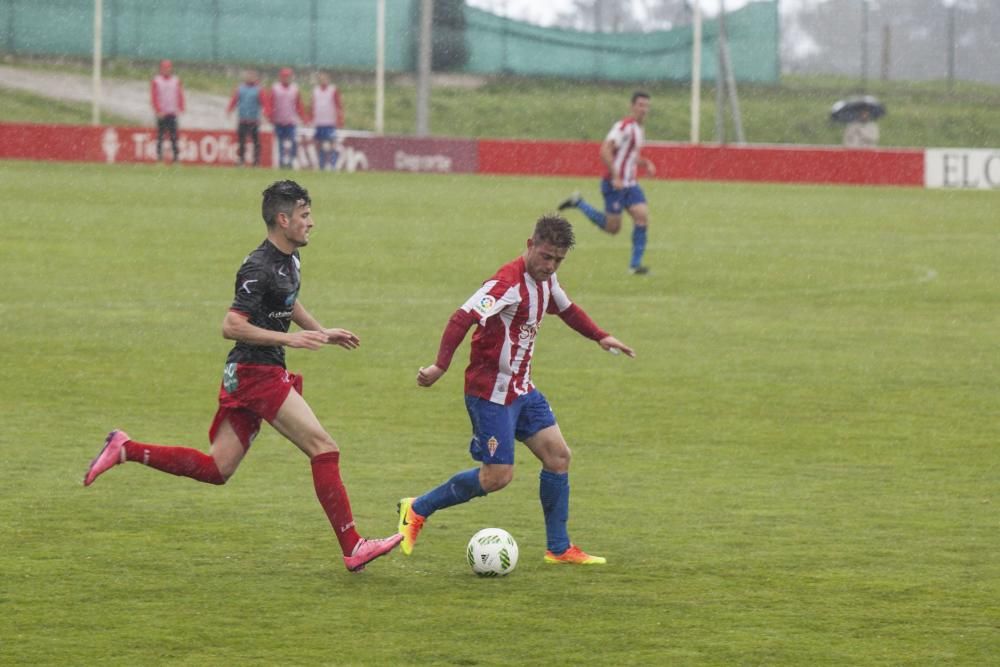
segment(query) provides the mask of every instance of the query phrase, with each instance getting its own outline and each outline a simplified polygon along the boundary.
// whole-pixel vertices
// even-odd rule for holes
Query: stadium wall
[[[958,189],[1000,190],[1000,149],[963,149],[959,148],[850,150],[837,147],[754,146],[729,146],[651,143],[642,152],[657,165],[658,179],[898,186]],[[596,142],[490,140],[379,136],[347,132],[341,133],[339,171],[377,170],[434,173],[478,173],[482,174],[599,177],[603,171]],[[156,158],[154,129],[130,127],[104,127],[0,123],[0,159],[121,163],[153,163]],[[236,138],[234,131],[180,131],[180,156],[183,163],[226,166],[235,164]],[[315,169],[317,155],[307,128],[301,132],[302,147],[296,169]],[[261,132],[262,164],[274,166],[276,153],[272,133]]]

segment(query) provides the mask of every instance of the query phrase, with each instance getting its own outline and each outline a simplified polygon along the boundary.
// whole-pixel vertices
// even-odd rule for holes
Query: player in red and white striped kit
[[[578,208],[599,228],[612,235],[617,234],[620,229],[623,210],[627,210],[633,220],[632,251],[629,268],[632,274],[641,275],[648,273],[648,268],[641,263],[647,243],[648,211],[645,195],[638,183],[638,168],[641,164],[651,177],[657,173],[653,162],[641,156],[641,149],[645,140],[643,124],[649,110],[650,100],[649,94],[638,90],[632,95],[630,115],[614,124],[600,147],[600,158],[608,169],[601,183],[601,190],[605,201],[604,212],[599,211],[575,193],[559,205],[559,210]]]
[[[580,334],[597,342],[602,349],[635,357],[632,349],[596,325],[581,308],[571,301],[556,276],[556,271],[574,242],[572,227],[564,218],[554,215],[540,218],[522,256],[503,266],[452,315],[443,335],[435,363],[420,369],[417,379],[419,386],[430,387],[447,371],[455,351],[471,327],[477,327],[472,339],[470,361],[465,373],[465,403],[474,429],[469,454],[482,465],[458,473],[441,485],[417,498],[401,499],[399,531],[403,536],[402,551],[409,556],[426,519],[434,512],[500,490],[512,480],[515,440],[521,440],[542,463],[539,492],[545,521],[547,541],[546,563],[603,564],[606,559],[587,554],[571,543],[567,531],[570,451],[546,399],[532,382],[530,368],[535,339],[545,314],[555,314]]]
[[[185,103],[183,87],[179,78],[173,75],[171,60],[162,60],[159,67],[159,74],[151,80],[151,104],[157,119],[157,159],[162,160],[162,144],[165,133],[169,133],[173,152],[173,163],[179,161],[177,117],[185,110]]]

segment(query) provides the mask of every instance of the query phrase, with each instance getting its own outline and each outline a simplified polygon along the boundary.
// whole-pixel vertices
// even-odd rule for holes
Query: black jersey
[[[230,310],[245,314],[252,325],[272,331],[287,332],[290,326],[294,306],[300,288],[300,262],[298,250],[289,255],[282,252],[268,240],[266,240],[246,257],[236,276],[234,299]],[[259,364],[285,366],[284,346],[263,346],[237,342],[227,357],[227,363]]]

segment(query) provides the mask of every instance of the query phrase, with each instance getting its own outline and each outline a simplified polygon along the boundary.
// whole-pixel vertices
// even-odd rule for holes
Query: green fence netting
[[[105,57],[150,60],[169,58],[178,61],[356,69],[372,69],[375,64],[376,0],[103,0],[103,48]],[[468,73],[534,75],[625,81],[691,80],[692,31],[689,26],[649,33],[596,33],[534,26],[466,6],[465,44],[469,60],[460,70]],[[5,0],[0,3],[0,51],[25,55],[89,56],[92,48],[94,0]],[[775,82],[779,76],[779,29],[777,1],[753,2],[728,15],[726,24],[734,72],[738,81]],[[414,19],[419,0],[386,0],[386,68],[396,72],[413,71],[417,29]],[[716,76],[718,23],[712,19],[704,23],[702,77],[709,81]]]

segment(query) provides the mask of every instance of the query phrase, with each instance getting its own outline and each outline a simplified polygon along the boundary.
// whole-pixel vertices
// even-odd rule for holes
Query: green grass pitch
[[[434,515],[410,559],[394,552],[359,575],[348,574],[313,491],[307,459],[266,426],[233,480],[215,488],[129,464],[111,471],[85,490],[79,481],[110,427],[123,427],[139,440],[205,448],[228,342],[219,333],[241,259],[264,237],[258,195],[278,171],[0,163],[3,377],[0,400],[0,664],[110,665],[532,664],[647,665],[982,665],[1000,656],[1000,364],[1000,223],[997,194],[880,188],[646,182],[652,217],[647,278],[628,276],[629,235],[605,236],[574,212],[578,241],[559,273],[569,293],[597,322],[637,349],[637,360],[606,354],[552,317],[540,333],[533,378],[550,399],[574,453],[570,529],[575,542],[610,561],[603,569],[545,565],[536,462],[522,446],[514,482],[502,492]],[[324,324],[352,329],[363,338],[360,350],[289,351],[289,366],[305,375],[305,396],[343,449],[343,472],[361,532],[377,537],[394,531],[396,499],[425,491],[467,466],[468,426],[461,395],[464,344],[450,373],[429,391],[415,387],[417,367],[432,362],[446,319],[496,267],[519,254],[535,220],[576,187],[596,201],[597,183],[588,179],[297,173],[313,195],[317,226],[303,256],[303,302]],[[486,525],[506,528],[520,543],[520,565],[510,577],[483,581],[465,563],[466,541]]]

